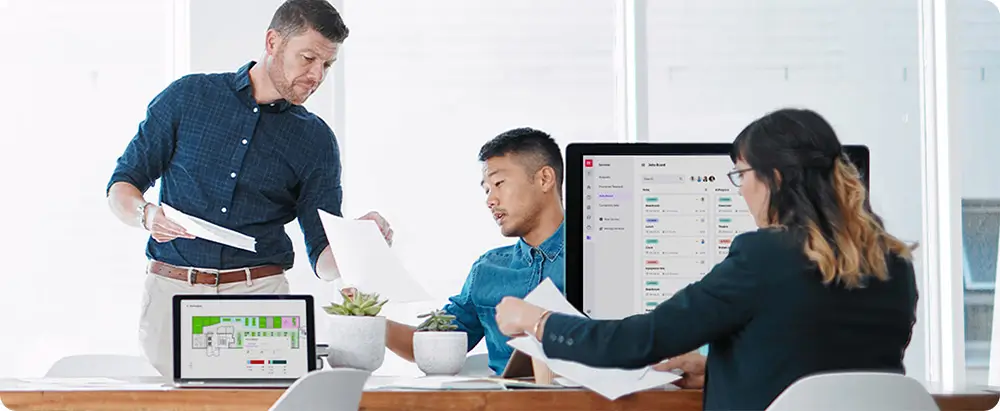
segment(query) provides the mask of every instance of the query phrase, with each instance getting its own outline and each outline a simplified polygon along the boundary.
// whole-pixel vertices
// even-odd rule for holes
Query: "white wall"
[[[141,230],[128,228],[113,217],[106,205],[105,188],[119,156],[135,133],[149,101],[168,83],[172,61],[167,46],[169,1],[149,0],[44,1],[14,0],[0,3],[0,37],[8,39],[0,68],[3,96],[0,100],[0,170],[0,215],[4,216],[4,235],[0,242],[0,260],[5,265],[0,293],[0,311],[6,315],[0,346],[0,377],[42,375],[54,361],[65,355],[90,352],[138,354],[137,329],[145,258],[143,254],[146,236]]]
[[[769,111],[785,106],[810,107],[825,116],[834,126],[844,143],[866,144],[871,150],[871,190],[875,209],[885,218],[889,230],[909,242],[921,240],[920,112],[918,58],[918,1],[910,0],[852,1],[834,0],[771,0],[748,2],[720,0],[651,1],[647,1],[645,19],[647,60],[648,140],[680,143],[686,141],[731,142],[747,123]],[[924,371],[924,311],[920,310],[915,331],[905,359],[908,373],[922,379]]]
[[[341,51],[343,79],[330,78],[305,105],[334,128],[342,148],[345,193],[344,216],[358,216],[372,209],[381,211],[394,225],[394,248],[410,270],[434,296],[434,302],[387,305],[383,312],[388,318],[415,325],[417,313],[439,307],[459,291],[472,263],[486,250],[516,241],[501,237],[486,208],[477,156],[480,145],[502,131],[524,125],[550,132],[564,148],[569,141],[619,141],[615,124],[614,1],[592,1],[582,4],[577,0],[468,2],[454,0],[416,3],[409,0],[348,0],[336,2],[351,32]],[[282,1],[191,0],[191,71],[231,71],[250,58],[258,58],[269,17]],[[296,249],[296,268],[289,274],[293,291],[317,294],[320,302],[334,290],[311,276],[296,222],[287,227]],[[381,374],[417,374],[417,368],[388,352]],[[334,83],[342,84],[344,118],[335,112]]]

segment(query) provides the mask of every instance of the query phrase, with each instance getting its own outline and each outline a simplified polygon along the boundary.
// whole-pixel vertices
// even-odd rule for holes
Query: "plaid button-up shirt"
[[[333,132],[324,121],[301,106],[283,100],[258,105],[252,94],[249,70],[256,62],[249,62],[234,73],[191,74],[174,81],[149,103],[146,117],[118,161],[108,186],[120,181],[130,183],[144,193],[160,178],[160,201],[188,214],[256,238],[256,253],[200,239],[178,239],[160,244],[150,238],[146,247],[147,257],[178,266],[217,269],[229,269],[271,264],[291,268],[294,260],[292,245],[284,226],[297,218],[304,235],[307,250],[313,269],[320,253],[328,244],[317,209],[341,216],[342,193],[339,148]]]

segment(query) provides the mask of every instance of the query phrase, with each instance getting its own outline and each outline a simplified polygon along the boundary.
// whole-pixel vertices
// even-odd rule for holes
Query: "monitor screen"
[[[310,371],[310,358],[307,334],[307,314],[310,306],[305,299],[263,299],[249,298],[243,299],[230,298],[226,299],[181,299],[179,306],[179,378],[184,379],[269,379],[298,378]]]
[[[728,255],[729,247],[735,235],[758,229],[739,191],[726,174],[734,169],[728,154],[730,144],[596,144],[568,149],[567,222],[567,296],[576,307],[592,318],[613,319],[650,311],[689,284],[700,279]],[[857,161],[867,179],[867,152],[865,148],[851,147],[849,157],[864,157],[864,161]]]

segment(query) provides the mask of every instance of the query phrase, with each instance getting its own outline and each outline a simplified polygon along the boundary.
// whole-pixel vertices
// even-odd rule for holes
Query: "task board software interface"
[[[307,306],[303,300],[181,300],[181,336],[181,378],[298,378],[308,372],[305,324]]]
[[[726,174],[734,168],[728,155],[606,155],[602,156],[584,156],[583,189],[583,273],[584,311],[593,318],[618,318],[649,311],[687,285],[703,277],[715,265],[727,256],[730,242],[737,234],[757,229],[745,202]]]

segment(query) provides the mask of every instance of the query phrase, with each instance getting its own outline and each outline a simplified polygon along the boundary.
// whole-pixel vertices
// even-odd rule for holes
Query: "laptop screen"
[[[262,299],[250,297],[244,299],[233,298],[219,299],[181,299],[179,306],[179,347],[175,347],[175,355],[179,355],[179,373],[174,373],[182,379],[237,379],[241,380],[298,378],[309,372],[311,359],[308,348],[307,325],[308,301],[304,299]]]

